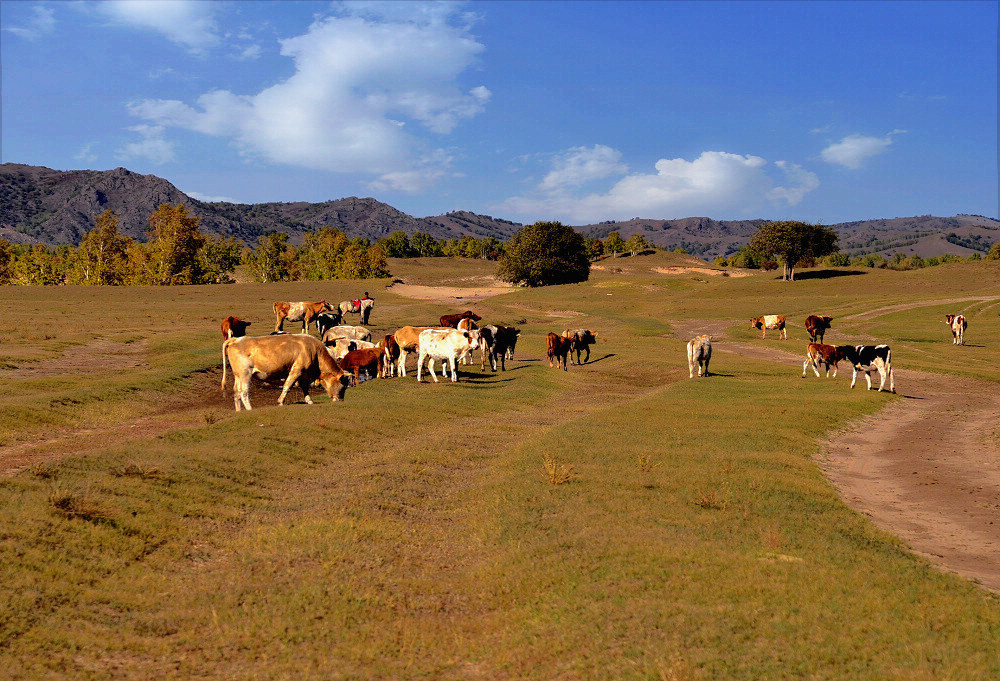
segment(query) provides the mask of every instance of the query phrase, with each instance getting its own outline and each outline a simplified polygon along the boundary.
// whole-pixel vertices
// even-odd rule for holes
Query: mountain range
[[[439,240],[469,236],[505,240],[520,230],[520,223],[465,211],[456,211],[437,216],[415,218],[373,198],[348,197],[319,203],[291,202],[244,204],[199,201],[183,193],[162,177],[135,173],[122,167],[106,171],[82,170],[59,171],[40,166],[0,163],[0,237],[13,243],[76,244],[94,225],[94,218],[109,208],[118,214],[120,232],[138,240],[145,240],[150,215],[161,203],[182,204],[199,219],[202,232],[235,238],[252,246],[260,235],[274,231],[288,232],[293,243],[300,243],[306,234],[324,226],[340,229],[350,236],[376,240],[400,230],[408,234],[425,231]],[[953,217],[924,216],[866,220],[831,225],[840,236],[840,250],[851,255],[878,253],[890,257],[897,252],[927,257],[949,253],[965,256],[984,251],[1000,239],[1000,220],[981,216],[960,214]],[[641,219],[574,226],[584,236],[602,239],[615,230],[625,239],[640,232],[651,244],[671,249],[680,248],[706,259],[734,252],[745,243],[766,219],[720,221],[702,216],[679,219]]]

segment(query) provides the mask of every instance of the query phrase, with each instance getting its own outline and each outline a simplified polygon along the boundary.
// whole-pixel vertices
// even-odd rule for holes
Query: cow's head
[[[319,381],[333,402],[340,401],[344,399],[347,389],[353,378],[352,374],[339,369],[339,364],[334,363],[337,365],[338,371],[321,373],[319,377]]]
[[[826,327],[829,327],[831,323],[833,318],[829,316],[822,316],[821,318],[823,322]]]
[[[339,308],[335,307],[331,304],[326,302],[325,300],[320,300],[319,304],[323,310],[331,312],[339,311]]]
[[[232,324],[232,332],[234,337],[240,337],[245,336],[247,331],[247,327],[252,324],[252,322],[236,319]]]
[[[763,318],[750,318],[750,326],[747,328],[752,328],[761,329],[763,322]]]
[[[463,317],[466,318],[471,319],[475,321],[479,321],[483,318],[470,310],[468,310],[463,313]]]
[[[946,322],[949,326],[953,324],[956,317],[956,315],[951,314],[947,314],[946,316],[945,314],[946,320]]]

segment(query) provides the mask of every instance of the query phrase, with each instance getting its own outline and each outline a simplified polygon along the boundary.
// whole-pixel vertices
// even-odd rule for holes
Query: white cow
[[[344,338],[354,340],[371,341],[371,334],[370,330],[364,327],[345,325],[339,325],[327,329],[322,335],[322,340],[326,343],[337,339]]]
[[[709,364],[712,352],[711,337],[706,335],[700,335],[689,341],[687,345],[687,353],[689,365],[689,377],[694,378],[694,369],[697,364],[698,376],[707,376]]]
[[[345,338],[338,338],[334,340],[324,343],[333,358],[339,362],[352,350],[361,349],[368,349],[376,347],[376,344],[366,341],[356,340]]]
[[[954,315],[948,314],[946,317],[946,322],[951,328],[953,335],[953,344],[964,345],[964,333],[967,328],[967,319],[962,315]]]
[[[478,330],[466,331],[455,329],[442,329],[430,328],[420,332],[417,345],[418,352],[417,375],[417,380],[421,381],[422,369],[425,358],[428,358],[428,367],[434,382],[438,382],[434,369],[434,360],[438,359],[442,361],[443,368],[441,372],[447,375],[447,367],[450,366],[451,378],[452,382],[457,382],[456,360],[464,354],[471,351],[479,345],[480,334]],[[447,361],[448,365],[443,364]]]

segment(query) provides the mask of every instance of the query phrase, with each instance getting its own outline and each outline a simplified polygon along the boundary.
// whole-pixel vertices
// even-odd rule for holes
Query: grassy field
[[[0,288],[0,448],[0,458],[25,461],[22,470],[0,480],[0,667],[10,679],[987,679],[1000,677],[1000,598],[961,578],[940,573],[843,504],[813,461],[824,433],[900,397],[847,389],[848,381],[803,380],[786,364],[745,359],[717,350],[710,379],[690,381],[676,326],[725,328],[727,339],[805,352],[804,316],[815,312],[835,316],[828,343],[891,342],[901,393],[910,367],[1000,382],[994,355],[1000,326],[1000,268],[995,262],[964,263],[911,272],[851,270],[808,271],[793,285],[761,273],[746,277],[654,271],[691,260],[663,254],[602,262],[588,283],[526,290],[453,306],[404,299],[380,282],[326,282],[175,288]],[[370,327],[383,332],[470,307],[489,321],[521,326],[517,357],[505,373],[465,370],[459,383],[416,384],[415,378],[373,381],[349,390],[345,402],[275,406],[279,389],[255,391],[253,412],[233,412],[231,394],[220,393],[220,320],[231,313],[251,320],[254,336],[271,331],[273,300],[344,300],[364,290],[377,300]],[[436,259],[391,262],[393,277],[419,285],[480,286],[493,270],[490,263]],[[589,363],[562,373],[544,362],[544,334],[580,326],[600,332]],[[774,312],[790,317],[790,341],[761,340],[745,320]],[[953,346],[942,315],[957,310],[969,317],[966,347]]]

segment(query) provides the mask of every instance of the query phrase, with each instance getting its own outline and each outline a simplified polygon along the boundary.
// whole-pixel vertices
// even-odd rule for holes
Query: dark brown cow
[[[571,338],[566,338],[551,332],[546,336],[547,346],[547,355],[550,367],[561,367],[567,371],[567,358],[574,345],[574,340]],[[555,364],[552,363],[555,359]]]
[[[401,350],[393,335],[385,335],[385,337],[379,345],[383,348],[384,355],[383,376],[386,378],[395,376],[397,372],[397,365],[400,355]]]
[[[842,348],[818,343],[809,343],[807,347],[807,357],[803,364],[803,370],[802,377],[805,378],[808,366],[811,364],[815,374],[819,377],[819,366],[824,364],[825,368],[826,377],[830,377],[830,369],[833,368],[833,377],[836,378],[837,374],[838,362],[846,358]]]
[[[378,346],[374,348],[350,350],[340,362],[341,368],[345,371],[353,374],[352,380],[354,387],[358,385],[360,374],[363,371],[373,377],[381,375],[383,371],[384,349]]]
[[[228,316],[221,322],[221,330],[223,338],[226,339],[233,337],[241,337],[246,336],[247,328],[252,322],[242,320],[237,317],[232,316]]]
[[[822,344],[825,333],[831,327],[832,317],[828,316],[809,315],[805,321],[805,327],[812,343],[818,343]]]
[[[307,332],[309,324],[320,314],[324,312],[332,312],[336,309],[324,300],[316,302],[274,302],[273,307],[276,318],[275,332],[283,332],[283,323],[286,319],[292,322],[302,321],[303,325],[303,333]]]
[[[575,364],[581,365],[580,353],[585,351],[586,355],[583,361],[584,363],[589,361],[590,353],[590,345],[597,342],[597,332],[587,329],[577,329],[575,330],[565,330],[562,335],[566,338],[571,338],[574,342],[573,350],[570,354],[570,360],[573,364],[573,354],[575,351]]]
[[[483,318],[469,310],[465,311],[465,312],[458,314],[445,315],[440,317],[440,326],[443,327],[456,328],[459,321],[466,318],[471,319],[474,321],[479,321]]]

